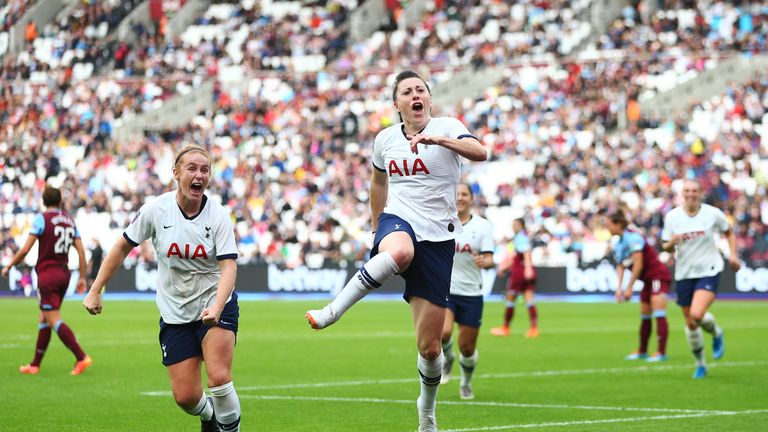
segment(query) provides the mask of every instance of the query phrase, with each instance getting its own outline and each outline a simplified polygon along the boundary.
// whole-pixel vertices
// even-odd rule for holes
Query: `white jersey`
[[[695,216],[689,216],[683,207],[677,207],[671,210],[665,215],[662,236],[662,241],[670,241],[673,235],[682,235],[681,241],[676,247],[675,280],[699,278],[713,276],[721,272],[724,267],[723,259],[716,243],[715,232],[727,232],[730,227],[725,215],[720,209],[707,204],[702,204],[700,209]]]
[[[418,145],[418,155],[410,151],[409,141],[405,136],[404,123],[398,123],[379,132],[374,140],[373,163],[375,168],[388,174],[388,196],[384,212],[395,215],[405,220],[412,226],[418,241],[430,241],[435,242],[453,239],[462,230],[455,204],[456,193],[461,174],[461,157],[453,151],[438,145]],[[473,137],[459,120],[447,117],[432,118],[421,133],[458,139],[468,137]]]
[[[451,281],[450,294],[465,296],[483,296],[481,270],[474,262],[474,255],[494,252],[494,244],[492,236],[493,228],[489,221],[474,214],[469,221],[463,225],[463,231],[456,238],[456,252],[454,257]]]
[[[234,232],[229,213],[221,204],[213,202],[204,196],[202,209],[199,214],[188,218],[181,210],[176,201],[176,190],[164,194],[144,205],[134,219],[125,230],[123,235],[129,243],[136,246],[151,237],[158,261],[158,281],[156,302],[162,318],[166,323],[173,324],[189,323],[198,320],[203,309],[211,304],[214,300],[220,275],[219,259],[236,259],[238,255],[235,241]]]

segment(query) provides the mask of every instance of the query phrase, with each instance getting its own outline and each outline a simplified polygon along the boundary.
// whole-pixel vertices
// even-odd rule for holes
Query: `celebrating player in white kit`
[[[239,315],[235,285],[237,250],[229,211],[220,204],[209,199],[204,193],[210,178],[211,160],[208,151],[198,145],[188,145],[177,152],[173,173],[178,185],[177,190],[162,195],[144,205],[109,252],[83,304],[92,315],[102,312],[101,291],[133,247],[151,238],[159,261],[158,281],[156,302],[160,312],[160,344],[163,364],[167,367],[175,401],[186,413],[201,417],[202,431],[240,431],[240,403],[232,382],[231,369]],[[201,381],[201,367],[203,360],[206,366],[207,382],[212,397],[205,397]]]
[[[460,183],[458,189],[456,201],[459,218],[464,230],[456,237],[456,251],[454,258],[448,307],[442,337],[442,346],[445,359],[442,375],[441,384],[449,383],[454,358],[452,333],[454,326],[454,322],[458,323],[459,362],[462,371],[459,391],[461,399],[474,399],[471,384],[471,378],[478,361],[477,341],[483,310],[483,290],[481,269],[492,268],[494,245],[492,236],[493,228],[487,220],[471,213],[473,197],[473,192],[468,184]]]
[[[441,335],[450,288],[451,272],[455,247],[454,237],[462,231],[455,204],[457,186],[460,180],[462,156],[473,161],[484,161],[487,157],[486,150],[458,119],[445,117],[431,118],[431,94],[425,81],[416,72],[406,71],[397,75],[392,95],[395,108],[403,121],[378,133],[375,139],[373,153],[373,174],[370,188],[372,225],[374,237],[371,259],[365,263],[331,303],[322,309],[308,311],[306,317],[314,329],[322,329],[334,323],[355,303],[398,272],[406,281],[404,297],[411,306],[415,325],[418,351],[418,368],[421,379],[421,393],[417,401],[419,417],[419,431],[436,431],[435,408],[443,363]]]
[[[683,187],[684,205],[671,210],[665,215],[662,236],[664,250],[676,252],[675,274],[677,297],[677,302],[682,308],[686,321],[686,335],[696,362],[693,378],[704,378],[707,373],[703,352],[703,339],[702,328],[713,336],[713,358],[718,359],[724,355],[724,344],[723,331],[716,323],[714,317],[708,310],[716,296],[720,275],[724,267],[723,258],[717,246],[714,234],[719,231],[727,238],[730,254],[728,258],[731,268],[737,272],[740,266],[736,250],[735,236],[723,212],[715,207],[701,202],[702,188],[696,180],[684,180]]]

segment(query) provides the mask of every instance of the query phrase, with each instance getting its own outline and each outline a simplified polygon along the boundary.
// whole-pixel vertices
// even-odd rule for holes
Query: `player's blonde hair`
[[[210,165],[212,161],[210,154],[207,149],[201,146],[194,144],[190,144],[181,148],[176,152],[175,159],[174,167],[178,168],[184,155],[193,152],[198,152],[203,154],[208,160]]]

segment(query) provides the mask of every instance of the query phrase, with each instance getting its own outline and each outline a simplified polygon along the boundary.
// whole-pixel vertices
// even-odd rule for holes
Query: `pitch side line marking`
[[[630,411],[696,414],[719,413],[732,413],[733,411],[690,410],[682,409],[650,408],[634,407],[590,406],[582,405],[548,404],[512,403],[502,402],[478,402],[456,401],[439,401],[439,405],[481,406],[556,409],[590,410],[597,411]],[[414,400],[400,400],[373,398],[322,397],[300,396],[256,395],[238,395],[242,398],[269,400],[287,400],[308,401],[331,402],[345,402],[395,404],[414,404]]]
[[[575,375],[586,375],[606,373],[617,373],[652,372],[662,370],[676,370],[681,369],[686,370],[691,368],[690,364],[680,365],[658,365],[621,368],[583,369],[569,370],[556,370],[490,374],[481,374],[475,375],[475,379],[488,379],[531,377]],[[248,386],[238,387],[239,391],[284,389],[303,388],[339,387],[350,386],[363,386],[379,384],[394,384],[414,382],[419,380],[415,378],[343,381],[331,382],[286,384],[278,385]],[[746,361],[742,362],[723,362],[712,364],[710,368],[725,367],[749,367],[767,365],[768,361]]]
[[[655,420],[670,420],[688,418],[706,417],[715,416],[731,416],[768,413],[768,410],[748,410],[744,411],[734,411],[730,412],[722,411],[716,411],[690,414],[670,415],[640,417],[616,419],[591,420],[560,422],[555,422],[532,424],[523,424],[483,427],[465,428],[444,430],[444,432],[468,432],[491,431],[517,429],[525,429],[547,427],[590,425],[617,423],[640,422]]]

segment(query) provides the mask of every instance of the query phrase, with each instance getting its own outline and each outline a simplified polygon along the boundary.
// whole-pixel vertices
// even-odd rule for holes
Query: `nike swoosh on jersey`
[[[167,229],[173,226],[174,225],[167,225],[169,226],[163,225],[163,228],[166,229]]]

